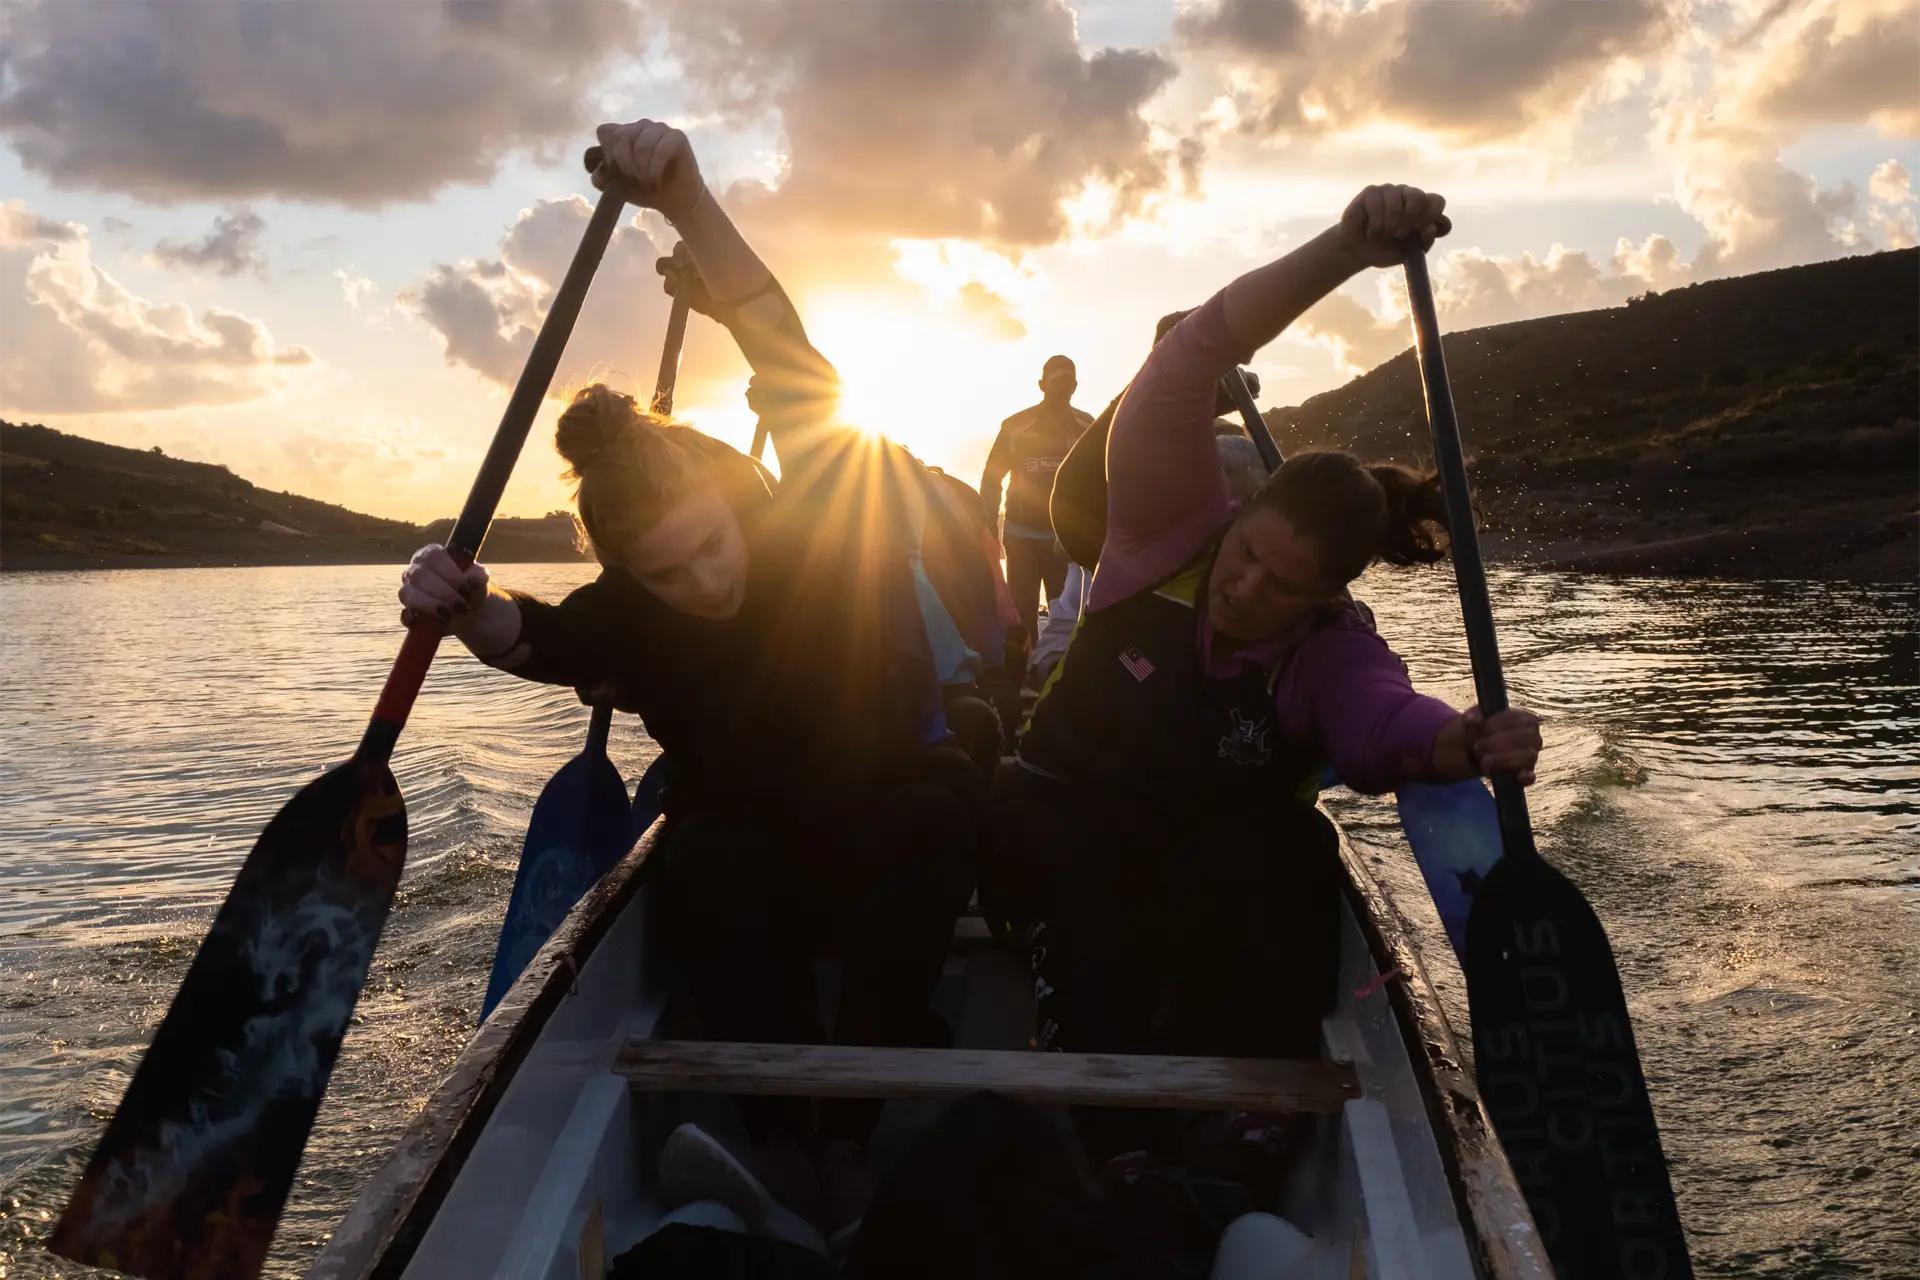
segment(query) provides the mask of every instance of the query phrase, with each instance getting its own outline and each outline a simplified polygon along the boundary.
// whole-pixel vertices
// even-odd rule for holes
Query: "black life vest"
[[[1294,793],[1310,805],[1325,763],[1312,745],[1286,742],[1275,717],[1274,690],[1284,659],[1268,670],[1246,666],[1230,679],[1207,678],[1199,643],[1201,607],[1216,549],[1212,548],[1162,583],[1097,612],[1083,613],[1067,651],[1044,688],[1022,737],[1018,755],[1022,765],[1042,774],[1098,790],[1109,790],[1179,808],[1236,803]]]

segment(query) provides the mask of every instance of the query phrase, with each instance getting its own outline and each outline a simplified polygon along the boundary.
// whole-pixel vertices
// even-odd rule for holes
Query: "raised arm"
[[[687,288],[699,290],[689,302],[726,325],[755,373],[748,398],[772,437],[784,472],[792,473],[797,456],[813,443],[810,432],[831,422],[838,394],[838,374],[809,342],[796,311],[768,267],[739,232],[705,183],[685,133],[659,122],[644,119],[627,124],[603,124],[597,132],[607,160],[593,180],[600,187],[616,181],[632,203],[658,209],[676,228],[698,276],[677,271],[663,261],[669,292]]]
[[[1427,245],[1448,229],[1442,197],[1404,186],[1371,186],[1359,194],[1344,211],[1340,223],[1277,260],[1241,276],[1181,321],[1153,350],[1125,394],[1114,417],[1107,453],[1107,540],[1087,605],[1095,611],[1172,573],[1204,547],[1227,517],[1228,497],[1212,438],[1216,389],[1219,379],[1276,336],[1310,307],[1363,269],[1399,265],[1409,238]]]
[[[1444,215],[1445,197],[1408,186],[1388,184],[1366,187],[1346,208],[1339,223],[1278,260],[1236,278],[1223,292],[1225,326],[1234,344],[1252,352],[1269,343],[1305,311],[1364,269],[1397,267],[1403,262],[1407,242],[1417,239],[1424,250],[1451,228]]]

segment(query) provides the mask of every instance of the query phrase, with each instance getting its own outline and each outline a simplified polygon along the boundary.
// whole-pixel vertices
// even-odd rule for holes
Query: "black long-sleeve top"
[[[910,522],[902,511],[903,470],[920,464],[858,432],[831,424],[839,383],[833,367],[813,348],[789,302],[773,326],[735,320],[730,327],[755,372],[747,395],[778,449],[783,475],[778,494],[739,492],[733,502],[749,547],[747,588],[739,614],[722,622],[695,618],[664,605],[621,567],[613,566],[556,605],[516,592],[523,623],[518,643],[499,664],[524,678],[583,689],[639,714],[670,760],[668,811],[710,803],[788,798],[819,786],[865,785],[913,769],[919,747],[946,734],[932,662],[906,559]]]

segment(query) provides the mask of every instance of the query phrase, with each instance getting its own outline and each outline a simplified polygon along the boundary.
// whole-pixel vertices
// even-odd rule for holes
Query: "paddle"
[[[1235,404],[1269,474],[1278,470],[1282,464],[1283,459],[1267,427],[1241,371],[1236,368],[1227,373],[1222,380]]]
[[[633,846],[635,817],[621,776],[605,751],[612,718],[612,706],[603,704],[593,708],[586,746],[548,781],[538,798],[530,820],[480,1016],[482,1023],[580,898]]]
[[[51,1250],[72,1260],[162,1280],[250,1280],[261,1268],[392,900],[406,853],[406,809],[388,762],[446,627],[441,618],[414,619],[353,758],[308,783],[271,821],[248,856],[51,1238]],[[551,381],[597,266],[622,215],[623,199],[611,190],[600,199],[514,390],[447,547],[459,561],[472,562]]]
[[[1480,883],[1469,911],[1463,967],[1468,987],[1479,1090],[1545,1241],[1555,1272],[1565,1280],[1605,1277],[1690,1277],[1692,1271],[1612,949],[1599,920],[1577,888],[1542,858],[1535,847],[1523,788],[1511,773],[1491,778],[1505,853]],[[1452,551],[1480,709],[1491,717],[1508,704],[1425,253],[1415,246],[1406,254],[1406,271],[1434,449],[1452,531]]]
[[[643,780],[632,804],[628,802],[623,779],[605,752],[613,715],[610,704],[594,706],[586,746],[547,782],[533,808],[480,1016],[483,1023],[528,963],[583,896],[622,857],[659,814],[659,782]],[[686,298],[673,300],[650,412],[661,417],[670,416],[689,309]],[[646,777],[652,779],[661,766],[657,760]]]

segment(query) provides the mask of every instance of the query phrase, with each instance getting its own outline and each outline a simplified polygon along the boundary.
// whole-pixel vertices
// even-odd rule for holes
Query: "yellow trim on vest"
[[[1190,565],[1152,590],[1154,595],[1189,608],[1196,608],[1210,574],[1211,562],[1211,556],[1206,561]]]

